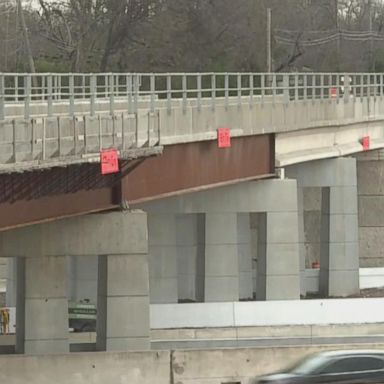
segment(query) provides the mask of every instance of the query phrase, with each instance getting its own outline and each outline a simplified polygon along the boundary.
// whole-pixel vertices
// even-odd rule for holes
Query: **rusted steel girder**
[[[161,155],[157,156],[120,160],[120,173],[104,176],[100,175],[100,165],[96,163],[71,165],[67,167],[56,167],[50,169],[0,175],[0,230],[71,216],[119,208],[123,200],[130,205],[140,202],[246,180],[270,177],[274,174],[274,135],[253,136],[233,138],[231,148],[219,149],[215,140],[165,146]]]

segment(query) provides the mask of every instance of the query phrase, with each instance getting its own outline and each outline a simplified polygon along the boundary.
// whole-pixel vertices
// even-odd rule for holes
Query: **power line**
[[[302,46],[314,46],[326,44],[341,39],[352,41],[384,41],[384,36],[376,32],[368,32],[364,31],[360,32],[352,31],[341,31],[327,36],[313,39],[307,38],[303,38],[299,34],[295,37],[287,37],[280,35],[276,34],[275,39],[278,43],[288,45],[296,45],[298,44]]]

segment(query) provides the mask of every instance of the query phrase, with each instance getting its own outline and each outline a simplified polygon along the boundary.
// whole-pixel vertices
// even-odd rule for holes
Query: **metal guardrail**
[[[180,99],[183,111],[187,109],[188,99],[195,99],[200,110],[203,100],[210,100],[213,109],[217,105],[227,105],[236,101],[239,105],[244,104],[244,97],[247,98],[251,107],[256,103],[275,102],[277,96],[285,102],[304,100],[345,99],[351,98],[355,101],[359,98],[370,96],[383,96],[384,89],[384,74],[362,73],[289,73],[282,74],[270,73],[179,73],[151,74],[129,73],[75,74],[30,74],[0,73],[0,121],[6,118],[6,104],[24,104],[24,119],[30,119],[30,106],[33,102],[46,104],[48,117],[53,115],[53,105],[58,102],[64,103],[70,116],[75,115],[75,103],[81,100],[89,103],[89,114],[95,116],[97,99],[108,100],[110,114],[114,114],[116,101],[122,98],[128,101],[128,113],[137,113],[139,100],[146,100],[148,108],[151,112],[155,112],[157,100],[163,100],[169,112],[172,108],[172,100]]]

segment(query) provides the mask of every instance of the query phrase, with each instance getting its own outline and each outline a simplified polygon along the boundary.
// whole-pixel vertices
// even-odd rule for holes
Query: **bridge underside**
[[[274,135],[259,135],[232,139],[231,150],[219,149],[216,141],[206,141],[166,146],[159,157],[160,151],[150,150],[143,156],[136,159],[120,160],[120,173],[106,176],[100,175],[100,167],[99,163],[82,164],[18,173],[0,174],[0,230],[6,229],[74,215],[78,215],[117,208],[125,200],[128,204],[151,200],[163,197],[246,180],[269,177],[274,173]]]

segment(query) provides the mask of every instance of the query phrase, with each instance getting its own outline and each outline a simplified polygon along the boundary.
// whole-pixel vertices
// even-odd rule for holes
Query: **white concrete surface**
[[[276,301],[254,302],[212,303],[151,305],[150,311],[151,329],[187,328],[206,327],[238,327],[284,325],[339,324],[378,323],[384,322],[384,298],[365,298],[363,299],[340,299]]]
[[[384,287],[384,268],[360,268],[359,273],[360,289],[377,288]],[[315,293],[319,291],[319,269],[306,269],[305,274],[305,284],[307,292]]]
[[[369,288],[384,287],[384,268],[360,268],[360,288],[363,289]]]

